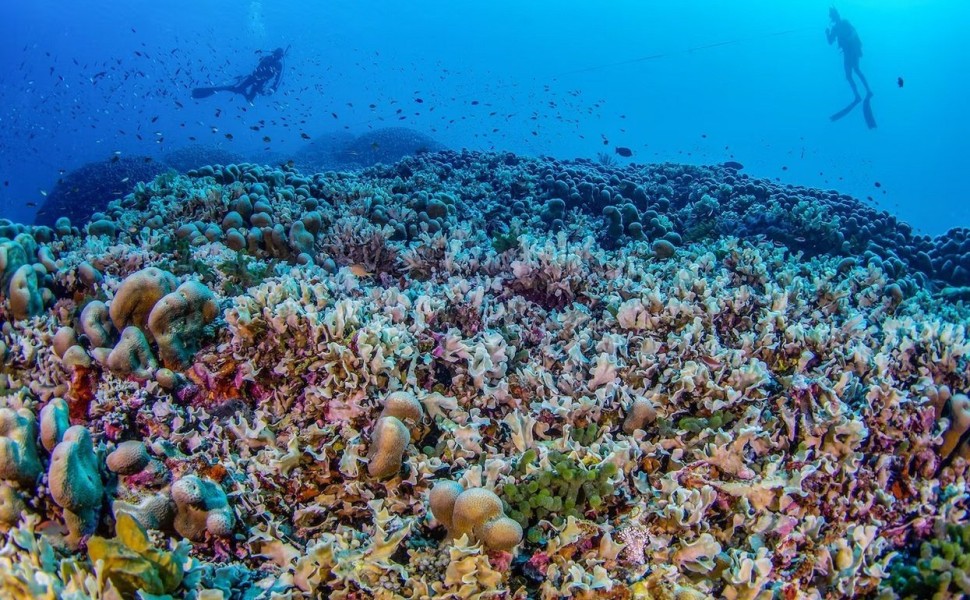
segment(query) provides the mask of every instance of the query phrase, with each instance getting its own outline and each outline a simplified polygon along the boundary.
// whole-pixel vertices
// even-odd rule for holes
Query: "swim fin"
[[[863,102],[863,112],[866,123],[869,129],[873,129],[877,127],[872,110],[871,103],[872,93],[868,94]]]
[[[847,106],[835,113],[830,116],[830,121],[836,121],[841,119],[847,115],[860,103],[860,99],[857,98]]]

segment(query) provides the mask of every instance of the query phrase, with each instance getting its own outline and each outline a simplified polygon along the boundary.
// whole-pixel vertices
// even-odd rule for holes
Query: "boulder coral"
[[[135,326],[147,333],[149,316],[156,303],[166,295],[174,291],[178,285],[178,281],[176,277],[167,271],[154,267],[148,267],[126,277],[116,292],[109,308],[110,320],[118,330],[123,330],[129,326]]]
[[[368,473],[373,477],[381,479],[391,478],[400,471],[405,451],[412,438],[412,434],[416,434],[424,415],[423,407],[413,393],[405,391],[391,392],[385,399],[383,410],[375,425],[368,455]]]
[[[29,493],[40,475],[42,468],[36,445],[36,419],[30,410],[25,408],[15,411],[9,408],[0,408],[0,532],[17,523],[23,513],[24,505],[22,492]]]
[[[206,532],[217,537],[225,537],[231,534],[235,524],[235,516],[228,504],[227,495],[218,483],[191,474],[176,481],[171,488],[171,496],[177,508],[174,524],[176,531],[185,538],[192,540],[201,540]]]
[[[16,319],[20,320],[29,318],[40,314],[43,309],[43,298],[38,281],[37,273],[31,265],[22,265],[13,275],[9,284],[8,295],[11,312]]]
[[[48,474],[51,496],[58,505],[64,509],[64,518],[70,535],[68,539],[75,543],[85,536],[94,532],[98,523],[104,492],[99,470],[99,462],[93,446],[90,434],[84,426],[72,426],[65,433],[62,440],[53,450]]]
[[[151,350],[150,345],[143,332],[138,327],[128,326],[123,331],[120,340],[107,356],[106,366],[114,373],[120,375],[129,375],[139,380],[150,380],[158,366],[157,362]]]
[[[404,423],[394,417],[380,417],[375,425],[368,455],[368,473],[373,477],[380,479],[386,479],[395,476],[401,469],[404,454],[410,441],[410,434]]]
[[[215,319],[219,311],[219,307],[214,295],[206,286],[197,281],[190,281],[181,285],[173,292],[161,298],[152,309],[148,317],[148,326],[159,348],[159,356],[166,367],[171,369],[184,368],[198,350],[204,327]]]
[[[429,501],[432,512],[436,519],[447,527],[449,538],[455,539],[465,535],[471,536],[480,541],[489,549],[495,551],[510,551],[522,541],[523,531],[519,523],[505,515],[501,499],[493,492],[484,488],[463,489],[461,485],[451,481],[443,481],[435,485],[430,492]]]
[[[81,330],[93,349],[109,346],[111,336],[113,329],[113,325],[107,305],[101,301],[95,300],[88,303],[81,312],[80,317],[80,326]]]
[[[121,475],[132,475],[144,469],[149,463],[151,458],[143,441],[129,440],[118,445],[116,449],[109,454],[106,459],[106,466],[112,472]]]
[[[43,407],[40,412],[40,438],[42,446],[49,452],[53,452],[54,448],[61,442],[65,433],[70,427],[70,419],[69,406],[63,398],[54,398]]]
[[[36,416],[28,409],[22,409],[15,411],[9,408],[0,408],[0,480],[11,481],[24,485],[30,485],[35,482],[42,469],[36,446],[37,430]]]

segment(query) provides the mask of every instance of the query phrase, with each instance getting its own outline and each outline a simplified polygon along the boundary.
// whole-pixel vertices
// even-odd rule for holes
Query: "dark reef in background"
[[[509,235],[508,224],[514,216],[540,215],[552,230],[562,226],[565,212],[576,209],[601,219],[596,235],[606,248],[637,240],[653,242],[659,254],[679,245],[722,236],[762,237],[809,256],[824,254],[839,256],[880,267],[906,287],[918,284],[937,289],[947,286],[965,286],[950,293],[966,295],[970,285],[970,228],[956,228],[936,237],[914,234],[911,226],[850,196],[834,191],[780,184],[739,173],[739,164],[701,167],[667,163],[646,165],[606,166],[591,160],[561,161],[553,158],[529,159],[512,154],[443,151],[406,158],[395,165],[368,169],[363,174],[383,178],[401,177],[405,182],[393,190],[404,195],[433,194],[428,181],[444,183],[453,178],[469,179],[488,185],[466,186],[465,201],[486,201],[485,189],[490,200],[488,229],[495,236]]]
[[[295,166],[303,172],[366,168],[378,164],[392,164],[407,156],[426,152],[442,150],[446,147],[425,134],[403,127],[375,129],[356,136],[345,132],[333,132],[319,136],[313,140],[293,156]]]
[[[137,182],[149,181],[169,167],[146,157],[114,157],[103,161],[89,163],[64,175],[53,188],[39,210],[35,219],[35,224],[53,226],[59,217],[68,217],[75,226],[84,223],[93,213],[103,210],[111,200],[121,198],[131,192]]]
[[[164,165],[182,173],[192,169],[207,165],[220,164],[231,164],[243,162],[248,159],[239,153],[233,152],[220,147],[197,144],[179,148],[164,155]]]
[[[562,161],[550,158],[533,159],[506,153],[431,151],[441,146],[424,135],[400,127],[378,130],[352,139],[349,135],[331,134],[317,139],[299,154],[308,163],[336,161],[305,172],[354,168],[373,163],[358,175],[390,186],[395,199],[440,228],[434,213],[473,203],[488,232],[503,243],[514,243],[517,233],[509,226],[513,218],[536,219],[540,226],[554,231],[563,227],[573,209],[589,215],[590,231],[606,249],[639,240],[651,243],[659,256],[671,254],[677,246],[724,236],[767,239],[807,256],[826,254],[881,268],[909,294],[918,284],[954,297],[970,299],[970,229],[956,228],[936,237],[915,234],[909,225],[854,198],[834,191],[784,185],[742,174],[737,163],[705,167],[672,164],[609,166],[589,160]],[[68,216],[78,227],[112,200],[127,194],[138,181],[149,180],[168,166],[133,158],[114,159],[72,171],[54,188],[36,222],[51,226],[60,215]],[[256,167],[247,164],[212,165],[188,170],[189,176],[210,175],[223,184]],[[220,149],[190,148],[175,157],[192,163],[207,156],[217,163],[233,157]],[[421,223],[392,223],[374,213],[375,224],[394,226],[398,239],[411,237],[410,230]],[[304,177],[288,166],[287,176],[307,181],[307,194],[316,199],[315,176]]]
[[[339,156],[341,151],[354,141],[355,135],[345,131],[334,131],[315,137],[293,155],[292,159],[296,168],[302,172],[309,173],[338,169],[344,165]]]

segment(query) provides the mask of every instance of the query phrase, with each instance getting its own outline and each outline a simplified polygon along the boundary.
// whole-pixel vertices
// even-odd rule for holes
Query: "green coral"
[[[562,525],[568,517],[583,518],[584,513],[600,510],[615,491],[614,486],[609,480],[617,473],[617,465],[610,463],[590,467],[559,452],[550,452],[549,459],[552,469],[528,472],[539,457],[534,449],[525,452],[517,463],[514,474],[518,482],[504,485],[500,492],[506,506],[506,513],[523,527],[530,542],[536,543],[541,540],[541,532],[536,525],[541,520],[548,520],[558,527]],[[590,435],[590,428],[583,428],[582,436]]]
[[[735,419],[734,415],[728,412],[722,411],[718,411],[708,417],[684,417],[680,419],[677,424],[677,428],[694,433],[699,433],[707,429],[718,430]]]
[[[891,563],[888,584],[899,598],[932,598],[937,599],[970,596],[970,524],[948,525],[945,535],[921,544],[919,551],[898,557]]]
[[[218,266],[218,270],[230,281],[226,286],[225,291],[227,295],[241,295],[246,289],[260,285],[272,272],[270,263],[259,261],[244,251],[237,251],[232,259],[225,260]]]
[[[500,254],[508,250],[519,246],[518,238],[522,235],[523,231],[518,227],[514,225],[506,233],[498,232],[494,232],[492,239],[492,246],[495,251]]]
[[[183,581],[185,565],[190,548],[189,544],[183,542],[172,551],[159,550],[152,546],[145,530],[134,518],[126,513],[119,513],[115,538],[110,539],[94,536],[88,541],[88,555],[102,581],[109,581],[124,598],[132,597],[139,592],[155,595],[169,594],[177,590]]]

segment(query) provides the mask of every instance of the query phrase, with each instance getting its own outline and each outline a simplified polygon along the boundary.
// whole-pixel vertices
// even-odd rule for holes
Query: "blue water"
[[[736,159],[753,175],[846,192],[879,205],[926,233],[938,234],[954,226],[970,226],[970,206],[963,179],[970,142],[970,123],[963,111],[968,93],[970,4],[951,0],[933,2],[865,0],[838,3],[843,17],[854,23],[864,44],[862,67],[873,88],[877,129],[867,130],[860,110],[833,124],[827,117],[853,99],[842,75],[842,55],[825,41],[828,1],[541,2],[259,2],[37,1],[2,4],[0,14],[0,216],[29,222],[60,173],[115,154],[158,156],[193,142],[218,145],[248,156],[282,157],[297,151],[306,140],[336,129],[359,133],[371,128],[406,125],[451,146],[573,158],[629,146],[636,162],[673,161],[700,164]],[[189,97],[192,86],[222,83],[255,67],[257,50],[291,46],[281,90],[248,106],[241,97],[223,94],[197,101]]]

